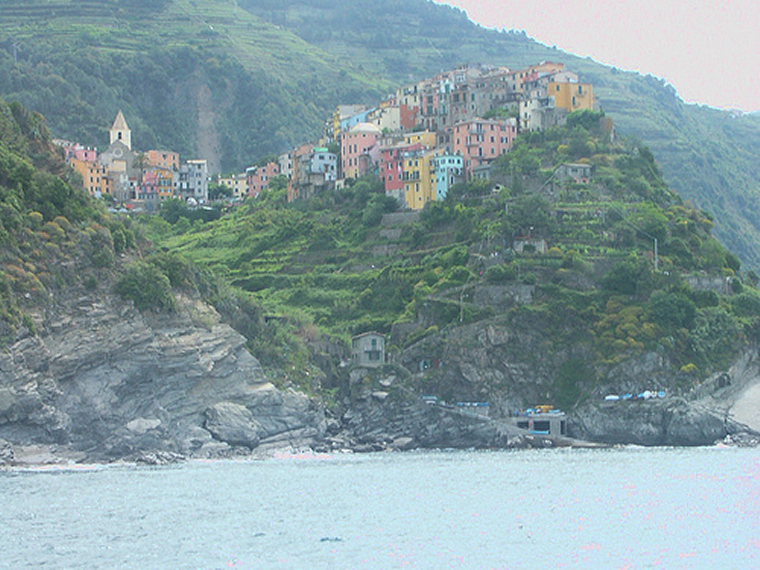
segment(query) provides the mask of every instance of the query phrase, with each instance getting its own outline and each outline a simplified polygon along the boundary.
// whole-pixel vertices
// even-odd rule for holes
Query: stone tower
[[[123,114],[121,110],[119,110],[115,120],[110,130],[110,145],[117,141],[121,142],[131,150],[131,131],[128,126]]]

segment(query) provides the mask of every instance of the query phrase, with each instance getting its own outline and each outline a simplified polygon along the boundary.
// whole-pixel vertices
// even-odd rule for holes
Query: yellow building
[[[404,179],[405,201],[408,208],[415,210],[422,209],[427,202],[437,199],[437,184],[433,159],[442,151],[437,150],[423,151],[410,151],[404,158]]]
[[[593,92],[593,85],[580,83],[568,82],[549,82],[547,95],[554,98],[556,108],[564,108],[570,112],[584,109],[591,110],[595,110],[595,98]]]
[[[240,174],[236,174],[229,176],[219,178],[218,183],[225,186],[231,190],[234,198],[244,198],[247,194],[247,178],[245,173]]]
[[[404,141],[406,145],[422,144],[429,148],[434,148],[437,144],[436,132],[422,131],[420,132],[413,132],[404,135]]]
[[[164,200],[174,197],[174,173],[172,169],[168,168],[154,168],[157,175],[157,188],[159,199]]]
[[[70,165],[82,176],[84,189],[92,196],[99,197],[112,194],[111,185],[111,180],[108,176],[107,169],[100,164],[71,158]]]

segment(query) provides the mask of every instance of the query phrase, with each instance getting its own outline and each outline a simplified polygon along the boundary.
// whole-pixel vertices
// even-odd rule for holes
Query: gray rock
[[[207,421],[216,429],[216,437],[227,437],[248,447],[257,445],[258,439],[291,432],[318,442],[326,428],[323,410],[303,394],[290,390],[282,392],[269,383],[258,361],[245,349],[245,339],[228,326],[220,323],[213,310],[196,301],[178,297],[179,310],[174,313],[140,313],[132,305],[99,290],[97,295],[67,298],[64,292],[52,302],[44,317],[40,317],[39,336],[22,338],[0,353],[0,436],[16,446],[65,445],[70,451],[87,450],[87,461],[111,460],[159,451],[195,454],[211,442],[211,434],[203,428]],[[244,420],[235,424],[229,414],[207,416],[206,411],[221,402],[232,402],[249,410]],[[207,453],[223,452],[208,446]]]
[[[154,452],[149,452],[141,454],[135,458],[135,462],[139,464],[150,465],[166,465],[181,462],[186,460],[186,457],[180,454],[166,451],[156,451]]]
[[[259,443],[262,430],[261,424],[255,420],[252,413],[244,406],[230,402],[220,402],[207,409],[205,413],[206,417],[205,428],[217,439],[232,445],[239,445],[254,449]]]
[[[7,441],[3,439],[0,439],[0,465],[9,465],[14,463],[15,459],[15,452],[13,446]]]
[[[137,418],[126,424],[126,428],[134,433],[142,435],[151,430],[158,428],[161,424],[161,420],[157,419]]]
[[[414,444],[414,438],[410,437],[397,437],[391,442],[390,447],[401,451],[406,450],[412,449],[415,445]]]
[[[706,409],[691,407],[687,401],[675,398],[665,400],[623,401],[587,405],[573,415],[569,423],[571,427],[571,435],[592,441],[617,444],[694,446],[699,445],[710,445],[724,438],[727,434],[724,420]]]

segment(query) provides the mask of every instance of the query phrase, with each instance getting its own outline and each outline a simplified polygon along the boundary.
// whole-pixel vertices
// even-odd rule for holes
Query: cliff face
[[[51,451],[80,460],[101,460],[136,457],[148,452],[170,452],[191,456],[216,456],[271,445],[307,445],[323,434],[325,423],[322,410],[301,393],[279,390],[266,380],[259,362],[244,348],[245,339],[221,321],[213,309],[199,302],[180,297],[176,313],[144,314],[119,299],[106,295],[89,295],[59,301],[43,315],[38,315],[39,335],[26,335],[0,354],[0,437],[11,442],[18,453],[26,446],[45,444]]]
[[[729,436],[755,436],[760,424],[745,410],[759,399],[760,373],[756,348],[749,347],[731,368],[696,384],[660,353],[648,351],[631,357],[614,365],[591,367],[590,346],[581,342],[564,345],[557,342],[556,331],[547,330],[546,323],[536,319],[531,326],[504,318],[495,318],[485,322],[451,328],[446,333],[433,335],[404,349],[401,358],[406,368],[417,371],[409,381],[410,385],[424,385],[429,394],[451,401],[490,401],[491,418],[502,421],[516,410],[542,403],[556,404],[568,413],[568,434],[577,439],[608,444],[669,445],[710,445]],[[639,393],[649,389],[667,391],[666,399],[605,401],[605,394]]]

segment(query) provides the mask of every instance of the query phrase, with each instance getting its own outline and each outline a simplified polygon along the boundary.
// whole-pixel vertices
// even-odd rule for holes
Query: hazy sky
[[[760,0],[444,0],[435,0],[465,9],[472,20],[486,27],[525,30],[528,35],[543,43],[614,66],[664,78],[673,85],[684,100],[723,108],[750,111],[760,110]]]

